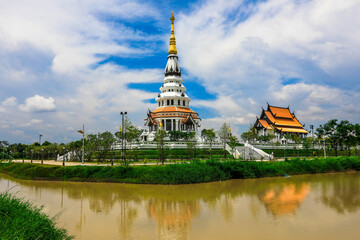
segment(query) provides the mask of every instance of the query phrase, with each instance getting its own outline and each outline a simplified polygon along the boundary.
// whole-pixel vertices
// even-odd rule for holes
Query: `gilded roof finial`
[[[174,31],[174,22],[175,18],[173,14],[173,13],[172,11],[172,15],[170,19],[171,21],[172,27],[171,25],[171,30],[170,45],[168,53],[171,54],[177,54],[176,43]]]

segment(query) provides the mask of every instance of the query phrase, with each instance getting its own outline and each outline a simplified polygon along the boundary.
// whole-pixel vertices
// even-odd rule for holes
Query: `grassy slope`
[[[66,167],[31,164],[16,163],[0,164],[0,172],[5,173],[18,178],[25,179],[58,180],[84,181],[120,182],[154,184],[185,184],[224,180],[229,179],[241,179],[280,176],[284,174],[292,175],[347,171],[348,170],[360,171],[360,157],[341,157],[337,158],[332,158],[308,160],[303,160],[295,159],[290,161],[276,162],[255,162],[247,161],[243,162],[235,161],[221,162],[217,161],[197,162],[186,164],[177,164],[157,166],[134,166],[130,167],[120,166],[113,167],[97,166],[80,166]]]
[[[67,235],[66,230],[57,228],[55,226],[54,219],[50,219],[48,216],[41,212],[41,208],[35,207],[29,202],[15,197],[7,193],[0,193],[0,239],[47,239],[52,240],[73,239]]]

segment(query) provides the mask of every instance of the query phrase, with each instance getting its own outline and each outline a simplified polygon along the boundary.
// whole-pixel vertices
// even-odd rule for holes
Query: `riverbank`
[[[307,160],[294,159],[289,161],[273,162],[233,161],[220,162],[220,161],[211,160],[204,162],[194,162],[187,164],[178,164],[151,166],[71,166],[67,167],[20,163],[6,163],[0,164],[0,172],[21,179],[45,180],[68,181],[103,182],[135,183],[148,184],[185,184],[218,181],[233,179],[242,179],[305,174],[309,174],[347,171],[351,170],[360,171],[360,157],[339,157],[337,158],[326,158]]]
[[[66,229],[58,228],[55,225],[54,219],[50,219],[48,216],[41,212],[42,208],[36,207],[29,202],[15,197],[7,193],[0,193],[0,239],[43,239],[56,240],[71,239],[74,238],[67,235]]]

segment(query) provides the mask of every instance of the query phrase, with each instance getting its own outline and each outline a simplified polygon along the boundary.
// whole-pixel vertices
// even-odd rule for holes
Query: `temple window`
[[[174,100],[172,98],[171,102],[171,105],[174,105]]]
[[[178,105],[180,105],[180,100],[178,100]]]
[[[170,105],[170,101],[168,99],[167,101],[167,105]]]
[[[183,100],[183,106],[185,106],[185,100]]]

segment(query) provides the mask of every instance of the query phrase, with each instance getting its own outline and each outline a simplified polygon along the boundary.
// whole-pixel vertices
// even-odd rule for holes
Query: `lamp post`
[[[43,153],[44,149],[41,149],[42,154],[41,155],[41,164],[43,164],[43,155],[44,157]]]
[[[122,117],[122,155],[124,159],[124,165],[126,165],[126,139],[125,141],[126,133],[126,128],[124,126],[124,116],[128,114],[127,113],[126,111],[124,112],[120,112],[120,114]],[[125,144],[125,148],[124,150],[124,146]]]
[[[65,147],[63,147],[63,166],[65,166],[65,156],[64,151],[65,153]]]
[[[40,134],[39,134],[39,143],[41,146],[41,137],[44,135]]]
[[[83,140],[82,151],[82,164],[84,164],[84,139],[85,135],[84,124],[83,125],[83,129],[81,130],[76,131],[80,133],[83,135],[83,139],[81,140]]]
[[[33,150],[31,150],[31,163],[33,163]]]
[[[22,152],[23,162],[24,164],[24,151],[25,153],[24,149]]]

